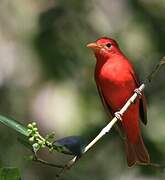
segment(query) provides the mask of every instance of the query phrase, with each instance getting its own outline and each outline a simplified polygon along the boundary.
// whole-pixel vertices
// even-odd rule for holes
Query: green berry
[[[38,134],[35,133],[34,136],[36,139],[38,136]]]
[[[38,144],[42,145],[44,142],[40,140],[38,140]]]
[[[39,129],[37,128],[33,128],[34,131],[37,131]]]
[[[29,123],[27,127],[31,129],[32,127],[33,129],[33,127],[31,123]]]
[[[32,122],[32,126],[36,126],[36,122]]]
[[[34,137],[30,137],[29,140],[31,142],[35,141],[34,140]]]
[[[33,131],[29,129],[27,131],[29,134]]]

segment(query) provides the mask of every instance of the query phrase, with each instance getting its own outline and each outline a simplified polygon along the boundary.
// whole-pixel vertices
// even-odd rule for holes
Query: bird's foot
[[[122,114],[118,111],[114,113],[115,117],[119,120],[122,121]]]
[[[134,94],[135,92],[139,97],[140,99],[142,95],[142,94],[140,90],[137,88],[134,90]],[[136,101],[137,100],[135,100],[131,102],[133,103],[134,105]]]
[[[134,91],[137,95],[141,97],[142,95],[141,90],[140,92],[139,88],[136,88]]]

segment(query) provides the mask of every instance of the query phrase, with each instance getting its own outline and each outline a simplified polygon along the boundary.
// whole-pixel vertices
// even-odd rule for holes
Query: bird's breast
[[[117,63],[112,64],[110,63],[105,64],[100,70],[99,74],[98,74],[100,81],[104,83],[108,83],[109,85],[114,87],[119,88],[118,86],[124,86],[124,87],[128,84],[126,83],[130,84],[131,80],[132,82],[133,80],[132,76],[130,72],[130,68],[127,66],[123,64],[123,65],[120,63],[115,62]]]
[[[97,76],[96,74],[99,84],[102,90],[102,92],[104,96],[107,100],[110,105],[116,110],[121,108],[132,94],[133,94],[133,90],[136,88],[136,84],[129,70],[129,66],[119,63],[109,64],[108,63],[101,67],[99,72],[98,70]]]

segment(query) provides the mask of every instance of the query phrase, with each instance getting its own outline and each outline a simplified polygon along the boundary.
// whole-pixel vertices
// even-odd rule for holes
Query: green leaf
[[[15,120],[14,120],[10,118],[8,118],[4,116],[0,115],[0,122],[9,127],[26,136],[28,136],[29,135],[27,131],[27,128],[20,123]]]
[[[0,180],[21,180],[18,168],[1,168],[0,171]]]

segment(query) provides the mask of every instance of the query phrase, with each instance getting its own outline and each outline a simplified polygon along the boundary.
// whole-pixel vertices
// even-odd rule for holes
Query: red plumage
[[[112,39],[108,38],[99,38],[96,42],[88,44],[87,46],[93,49],[97,60],[95,70],[95,79],[99,93],[101,97],[103,104],[109,115],[113,115],[115,112],[120,110],[126,102],[133,94],[135,89],[138,88],[139,84],[138,80],[132,65],[129,61],[120,50],[116,41]],[[146,148],[143,142],[140,131],[139,124],[139,116],[140,116],[145,125],[147,122],[146,105],[146,101],[143,93],[141,99],[137,99],[135,103],[131,105],[129,109],[124,113],[122,123],[118,122],[119,128],[124,132],[125,136],[125,143],[127,156],[127,160],[129,167],[136,163],[149,163],[150,159]]]

